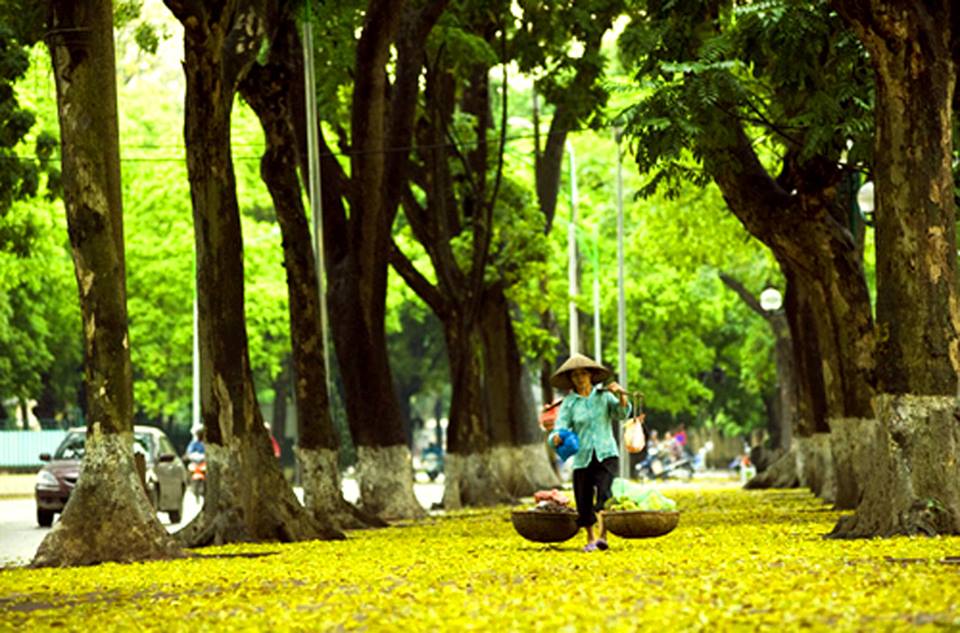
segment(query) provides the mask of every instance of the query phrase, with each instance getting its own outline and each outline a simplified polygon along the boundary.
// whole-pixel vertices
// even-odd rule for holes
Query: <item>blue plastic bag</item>
[[[559,457],[564,461],[571,457],[579,451],[579,439],[576,433],[568,429],[562,429],[558,431],[558,435],[561,439],[561,444],[556,447],[556,451]]]

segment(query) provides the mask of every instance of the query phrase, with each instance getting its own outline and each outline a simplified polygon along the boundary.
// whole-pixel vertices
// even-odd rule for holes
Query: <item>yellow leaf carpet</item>
[[[208,630],[313,631],[648,631],[828,630],[833,631],[960,630],[960,537],[926,537],[841,541],[824,539],[840,514],[804,490],[744,491],[730,485],[683,484],[662,489],[677,502],[682,515],[677,529],[661,538],[626,540],[610,535],[610,551],[583,553],[584,535],[555,546],[526,542],[512,530],[509,507],[464,511],[379,530],[352,531],[346,541],[222,546],[195,551],[202,556],[186,560],[54,570],[6,569],[0,571],[0,631],[204,631]]]

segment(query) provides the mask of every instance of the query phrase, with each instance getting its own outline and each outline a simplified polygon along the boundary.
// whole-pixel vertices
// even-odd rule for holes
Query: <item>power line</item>
[[[447,142],[423,145],[412,145],[386,148],[379,150],[356,151],[348,152],[338,151],[321,153],[320,157],[345,157],[378,154],[385,154],[403,151],[445,149],[459,147],[475,148],[492,143],[484,138],[459,144]],[[174,147],[181,148],[185,146],[173,145],[121,145],[121,162],[186,162],[186,156],[136,157],[126,157],[122,155],[124,149],[146,149],[155,148],[160,149]],[[506,137],[506,143],[535,139],[536,135],[532,133]],[[25,162],[37,162],[37,158],[14,156],[0,156],[0,160],[15,160]],[[236,161],[261,161],[262,156],[250,156],[243,155],[231,157]],[[265,146],[250,144],[239,144],[238,147],[245,148],[265,149]],[[578,128],[566,132],[566,134],[578,134],[589,130]],[[594,128],[593,131],[611,129],[617,126],[610,125]],[[56,155],[44,160],[51,161],[60,161],[60,156]],[[550,137],[549,133],[540,136]],[[498,139],[491,142],[499,143]]]

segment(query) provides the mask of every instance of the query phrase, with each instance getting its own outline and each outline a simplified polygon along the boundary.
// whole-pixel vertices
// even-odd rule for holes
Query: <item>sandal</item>
[[[586,553],[591,552],[597,551],[598,547],[596,543],[597,542],[591,542],[584,546],[582,551]]]

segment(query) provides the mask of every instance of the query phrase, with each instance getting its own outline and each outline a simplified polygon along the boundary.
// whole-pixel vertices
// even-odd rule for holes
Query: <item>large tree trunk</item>
[[[484,194],[488,171],[485,142],[469,153],[457,147],[454,151],[443,150],[451,128],[459,94],[463,94],[462,110],[473,115],[476,138],[486,139],[490,129],[489,96],[487,85],[488,65],[476,64],[468,69],[469,81],[457,74],[451,59],[440,53],[427,69],[424,91],[426,106],[418,125],[418,183],[427,195],[425,207],[408,191],[404,198],[404,210],[410,226],[430,257],[437,277],[436,286],[425,279],[394,244],[390,259],[395,269],[430,307],[444,326],[452,386],[445,471],[444,507],[451,509],[469,505],[488,505],[509,499],[493,467],[490,440],[490,403],[484,399],[484,348],[482,322],[482,297],[487,286],[484,271],[487,264],[492,231],[492,201]],[[458,261],[450,242],[470,230],[473,238],[468,264]],[[497,31],[486,13],[479,24],[470,25],[472,32],[489,40]],[[458,189],[451,163],[460,158],[469,185]],[[498,432],[510,436],[505,418]]]
[[[854,514],[842,517],[830,535],[846,538],[923,534],[960,534],[960,464],[956,457],[960,452],[960,426],[957,422],[960,413],[955,396],[922,396],[882,394],[875,399],[878,422],[871,422],[867,428],[868,433],[860,440],[867,446],[858,457],[857,468],[867,471],[862,499]]]
[[[197,3],[164,0],[184,27],[186,87],[185,139],[195,227],[200,351],[201,405],[207,441],[208,475],[204,508],[194,521],[177,534],[182,542],[193,545],[253,540],[300,540],[343,537],[339,531],[319,523],[306,512],[287,483],[273,454],[257,403],[250,366],[244,311],[244,285],[241,226],[230,147],[230,113],[238,85],[253,63],[267,29],[268,2],[205,2],[202,11]]]
[[[523,366],[509,311],[509,305],[500,285],[496,284],[487,290],[481,310],[484,352],[484,389],[491,430],[493,468],[497,478],[509,494],[516,497],[529,496],[538,490],[559,486],[560,481],[550,462],[542,433],[537,424],[536,408],[532,400],[529,379]]]
[[[444,322],[452,383],[450,415],[445,463],[445,485],[443,504],[445,509],[458,509],[465,506],[487,506],[511,501],[492,466],[489,430],[483,404],[483,342],[478,322],[455,313]]]
[[[762,472],[747,481],[743,488],[748,489],[787,488],[794,488],[801,485],[798,469],[798,446],[800,442],[794,441],[788,450]]]
[[[419,518],[425,515],[413,492],[413,473],[410,452],[406,444],[400,407],[393,389],[393,383],[387,355],[382,312],[368,327],[359,290],[359,274],[352,255],[330,267],[329,295],[332,317],[331,324],[342,375],[348,421],[357,451],[357,476],[361,495],[360,499],[361,509],[386,519]]]
[[[792,347],[793,343],[788,321],[783,311],[779,311],[770,318],[775,338],[775,364],[778,378],[777,393],[777,413],[767,426],[770,436],[770,449],[783,452],[788,451],[792,441],[794,426],[798,417],[798,385],[796,375],[795,359]]]
[[[426,39],[447,3],[440,0],[417,7],[398,0],[373,0],[367,8],[364,25],[357,45],[351,127],[351,184],[345,187],[342,178],[324,175],[324,226],[332,329],[341,370],[350,429],[357,449],[357,471],[363,509],[386,518],[415,518],[425,515],[413,492],[412,465],[387,355],[384,326],[387,271],[392,226],[407,179],[409,158],[406,152],[388,150],[410,146]],[[328,183],[333,185],[334,200],[328,205]],[[346,217],[343,198],[349,195],[350,215]]]
[[[960,534],[960,482],[957,410],[957,373],[960,368],[960,310],[957,293],[952,127],[952,104],[956,80],[958,9],[950,0],[921,3],[904,2],[868,3],[837,0],[833,4],[858,35],[871,56],[877,87],[875,160],[877,272],[877,321],[880,334],[877,356],[879,396],[875,399],[876,423],[872,475],[864,481],[862,499],[855,514],[840,520],[832,534],[840,537],[881,536],[917,533]]]
[[[770,248],[786,275],[786,307],[799,386],[794,431],[799,438],[810,438],[815,433],[829,432],[828,418],[872,417],[870,399],[874,392],[875,338],[869,295],[862,265],[862,253],[846,220],[846,206],[838,201],[837,193],[842,174],[832,161],[818,157],[802,162],[796,149],[788,151],[780,179],[772,179],[760,162],[738,122],[731,121],[735,141],[729,148],[728,158],[740,166],[731,170],[726,162],[707,165],[730,208],[750,233]],[[833,463],[825,459],[818,462],[824,468]],[[831,481],[830,473],[823,473],[823,481]]]
[[[858,247],[847,227],[833,215],[839,213],[830,179],[815,190],[818,181],[803,170],[816,172],[817,166],[799,167],[798,179],[810,179],[798,193],[789,193],[769,178],[741,132],[735,157],[743,166],[742,170],[717,171],[715,177],[731,209],[751,233],[771,248],[787,277],[786,304],[801,390],[800,414],[801,428],[805,434],[827,431],[826,417],[870,415],[874,365],[874,332],[869,297]]]
[[[81,305],[85,359],[84,378],[88,417],[86,448],[82,474],[59,521],[42,542],[33,561],[33,566],[64,566],[168,558],[184,555],[157,519],[141,485],[133,463],[132,375],[128,340],[112,13],[112,2],[99,0],[55,1],[50,4],[48,41],[56,80],[61,138],[63,184],[71,245]]]
[[[836,508],[851,510],[858,506],[861,498],[862,482],[871,475],[868,464],[858,464],[857,457],[858,446],[866,442],[865,438],[873,431],[869,427],[876,424],[876,420],[860,418],[831,418],[829,422],[830,426],[830,441],[835,474],[835,496],[834,503]]]
[[[294,370],[299,442],[297,452],[303,474],[304,504],[318,522],[348,528],[383,526],[384,522],[361,512],[343,498],[338,461],[339,439],[330,417],[318,277],[311,237],[297,174],[298,164],[304,165],[303,148],[298,148],[294,121],[303,111],[302,51],[293,16],[287,13],[273,40],[267,64],[254,66],[240,85],[241,93],[256,113],[263,127],[267,148],[261,162],[261,175],[270,192],[283,238],[284,260],[288,287],[292,354]]]

